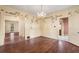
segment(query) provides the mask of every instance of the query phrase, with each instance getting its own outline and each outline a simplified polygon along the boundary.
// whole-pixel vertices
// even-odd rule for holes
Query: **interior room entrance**
[[[69,28],[68,21],[68,17],[65,17],[60,19],[60,24],[61,28],[59,30],[59,38],[64,40],[68,40],[68,26]]]
[[[16,21],[5,21],[5,41],[4,39],[5,43],[5,44],[10,43],[14,41],[15,41],[19,40],[16,38],[19,38],[19,33],[18,26],[18,22]]]

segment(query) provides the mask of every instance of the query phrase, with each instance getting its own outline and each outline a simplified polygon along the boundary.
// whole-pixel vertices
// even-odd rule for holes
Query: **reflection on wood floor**
[[[0,52],[11,53],[26,53],[24,52],[29,53],[49,53],[47,52],[52,53],[60,53],[58,52],[66,53],[64,52],[68,53],[69,52],[74,53],[79,52],[79,47],[75,45],[65,41],[60,40],[52,39],[45,37],[39,36],[41,37],[37,37],[29,40],[22,40],[18,42],[14,43],[5,44],[4,46],[0,47]],[[20,39],[22,38],[18,38],[16,39]]]

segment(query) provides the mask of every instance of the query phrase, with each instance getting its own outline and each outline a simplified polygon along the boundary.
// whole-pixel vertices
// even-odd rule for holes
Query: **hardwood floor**
[[[37,37],[29,40],[22,40],[15,43],[11,43],[5,44],[5,45],[0,47],[0,52],[5,53],[70,53],[68,52],[73,53],[78,53],[79,51],[79,46],[77,46],[71,43],[65,41],[53,39],[45,37],[39,36],[41,37]],[[22,38],[18,38],[16,39],[20,39]]]
[[[14,39],[11,39],[10,37],[10,33],[5,33],[5,37],[4,44],[17,43],[17,42],[25,40],[24,37],[20,36],[19,37],[19,32],[14,32]]]

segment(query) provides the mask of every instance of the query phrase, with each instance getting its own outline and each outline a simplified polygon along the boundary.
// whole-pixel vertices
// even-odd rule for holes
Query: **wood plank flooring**
[[[41,37],[37,37],[29,40],[22,40],[15,43],[16,42],[5,44],[5,45],[0,47],[0,52],[3,53],[78,53],[79,51],[79,46],[77,46],[71,43],[65,41],[53,39],[45,37],[39,36]],[[20,39],[22,38],[18,38],[16,39]]]

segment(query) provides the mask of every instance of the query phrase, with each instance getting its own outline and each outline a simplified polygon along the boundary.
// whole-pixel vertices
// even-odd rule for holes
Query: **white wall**
[[[25,18],[19,17],[19,35],[24,37],[25,35]]]
[[[5,31],[5,24],[4,15],[3,17],[0,13],[0,45],[3,45],[4,43]]]
[[[36,37],[41,36],[40,33],[41,35],[40,27],[40,23],[38,23],[37,24],[36,19],[31,19],[31,17],[27,19],[26,17],[25,26],[25,36],[26,40],[28,35],[29,36],[32,38]]]
[[[79,30],[79,14],[73,14],[69,19],[69,42],[70,42],[79,46],[79,32],[78,34]]]
[[[58,30],[59,32],[59,26],[60,28],[59,24],[59,20],[48,18],[47,20],[46,18],[43,26],[44,30],[42,31],[44,31],[43,36],[44,36],[56,39],[58,38],[58,32],[59,34]],[[54,20],[55,20],[55,21],[54,22]]]

